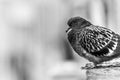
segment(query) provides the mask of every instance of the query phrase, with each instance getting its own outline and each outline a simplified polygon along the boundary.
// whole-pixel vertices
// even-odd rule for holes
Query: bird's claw
[[[83,66],[82,69],[92,69],[96,66],[92,63],[87,63],[84,68]]]

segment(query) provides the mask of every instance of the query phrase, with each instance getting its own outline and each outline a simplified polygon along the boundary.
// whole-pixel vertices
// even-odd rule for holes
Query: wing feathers
[[[115,33],[108,29],[103,27],[93,26],[94,25],[87,27],[82,30],[80,35],[79,36],[80,40],[79,38],[79,42],[81,46],[82,48],[83,46],[83,50],[84,49],[89,53],[96,56],[102,56],[100,55],[104,56],[115,50],[117,42],[117,40],[118,40],[116,35],[115,34]]]

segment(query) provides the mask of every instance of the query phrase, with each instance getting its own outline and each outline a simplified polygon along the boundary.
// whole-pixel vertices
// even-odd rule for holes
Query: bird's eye
[[[71,21],[73,22],[69,23],[69,27],[70,25],[71,27],[75,25],[76,23],[76,21]]]
[[[68,25],[71,26],[73,25],[73,22],[72,22]]]

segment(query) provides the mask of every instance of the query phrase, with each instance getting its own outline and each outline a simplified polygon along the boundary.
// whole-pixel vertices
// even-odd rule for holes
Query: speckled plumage
[[[71,45],[76,52],[77,53],[81,56],[89,60],[89,61],[94,63],[95,64],[99,64],[103,62],[111,60],[120,56],[120,36],[112,31],[112,30],[109,29],[104,27],[98,26],[92,24],[88,21],[80,17],[75,17],[71,18],[68,22],[69,28],[67,31],[68,36],[68,40]]]

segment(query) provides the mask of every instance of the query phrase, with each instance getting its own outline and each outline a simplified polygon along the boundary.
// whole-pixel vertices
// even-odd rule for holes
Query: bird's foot
[[[82,69],[91,69],[95,68],[95,64],[93,63],[87,63],[84,68],[83,66]]]

